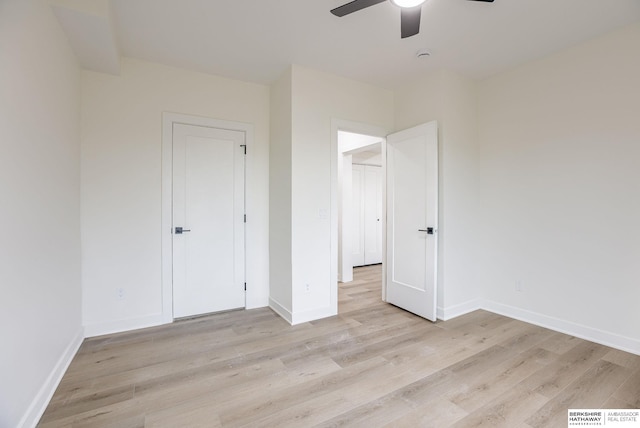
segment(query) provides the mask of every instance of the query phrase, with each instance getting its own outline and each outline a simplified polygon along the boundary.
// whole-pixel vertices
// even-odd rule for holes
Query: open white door
[[[173,316],[177,318],[245,307],[244,212],[244,176],[245,136],[243,132],[193,125],[173,124],[173,229]]]
[[[390,303],[432,321],[436,322],[438,197],[438,153],[437,122],[434,121],[387,136],[387,265],[386,300]]]

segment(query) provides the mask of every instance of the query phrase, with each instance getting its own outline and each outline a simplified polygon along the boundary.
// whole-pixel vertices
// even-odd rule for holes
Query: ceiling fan
[[[426,0],[389,0],[394,4],[401,8],[401,38],[406,38],[418,34],[420,29],[421,7]],[[388,0],[354,0],[350,2],[331,10],[331,13],[338,17],[342,17],[368,7],[387,1]],[[468,0],[473,1],[492,2],[495,0]]]

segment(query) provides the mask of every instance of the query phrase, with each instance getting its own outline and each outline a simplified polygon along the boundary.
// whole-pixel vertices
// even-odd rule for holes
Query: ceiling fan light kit
[[[423,4],[426,0],[391,0],[393,4],[394,4],[399,7],[404,8],[410,8],[419,6]]]
[[[401,38],[405,38],[410,37],[419,33],[422,8],[421,7],[426,0],[389,0],[395,5],[401,8]],[[342,17],[377,4],[384,2],[388,0],[353,0],[339,7],[332,9],[331,12],[334,16]],[[495,0],[470,0],[468,1],[487,2],[492,2]]]

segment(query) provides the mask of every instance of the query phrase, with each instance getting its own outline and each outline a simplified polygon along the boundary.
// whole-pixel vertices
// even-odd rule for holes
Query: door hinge
[[[245,281],[244,286],[244,291],[248,290],[247,289],[247,284]]]
[[[244,214],[244,223],[248,222],[247,221],[247,216],[248,215]]]
[[[245,145],[241,145],[242,148],[243,146],[244,151],[245,156],[247,153],[247,146]]]

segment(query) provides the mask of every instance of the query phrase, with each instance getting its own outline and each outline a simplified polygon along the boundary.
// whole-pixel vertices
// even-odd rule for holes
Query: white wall
[[[0,186],[2,237],[0,241],[0,341],[2,345],[0,371],[0,427],[35,426],[59,380],[83,338],[81,326],[79,160],[80,115],[79,110],[80,84],[79,69],[65,37],[46,2],[29,0],[3,0],[0,4],[0,126],[1,133]]]
[[[479,223],[477,217],[478,204],[477,129],[477,103],[475,82],[452,72],[442,70],[426,75],[417,81],[405,85],[395,93],[396,117],[396,130],[401,130],[434,120],[439,122],[439,206],[440,212],[438,237],[439,241],[438,268],[438,317],[447,319],[477,308],[482,291],[477,287],[476,270],[477,237],[476,232]]]
[[[291,244],[291,179],[292,167],[291,163],[292,123],[291,70],[290,67],[271,88],[270,135],[269,168],[269,245],[270,267],[269,272],[270,306],[291,323],[292,305],[292,297],[291,278],[292,273]]]
[[[640,226],[640,84],[640,25],[636,24],[590,42],[490,78],[479,85],[479,118],[482,227],[479,280],[493,309],[594,338],[640,353],[640,285]],[[515,281],[522,281],[523,292],[515,291]]]
[[[332,137],[332,119],[356,122],[387,129],[393,129],[393,95],[390,91],[348,79],[294,65],[292,71],[292,280],[294,323],[336,314],[337,270],[337,135]],[[332,206],[331,186],[335,186],[334,202]],[[335,263],[335,277],[332,278],[331,263]],[[331,246],[335,244],[335,253],[332,254]],[[335,230],[332,230],[332,221],[335,221]]]
[[[161,295],[161,116],[164,111],[249,123],[255,126],[255,140],[247,155],[247,307],[267,306],[268,302],[269,261],[268,256],[269,90],[267,86],[242,82],[131,59],[123,58],[120,77],[83,70],[82,81],[82,240],[83,319],[89,336],[161,323],[162,306]],[[124,299],[117,300],[117,288],[124,288]]]

